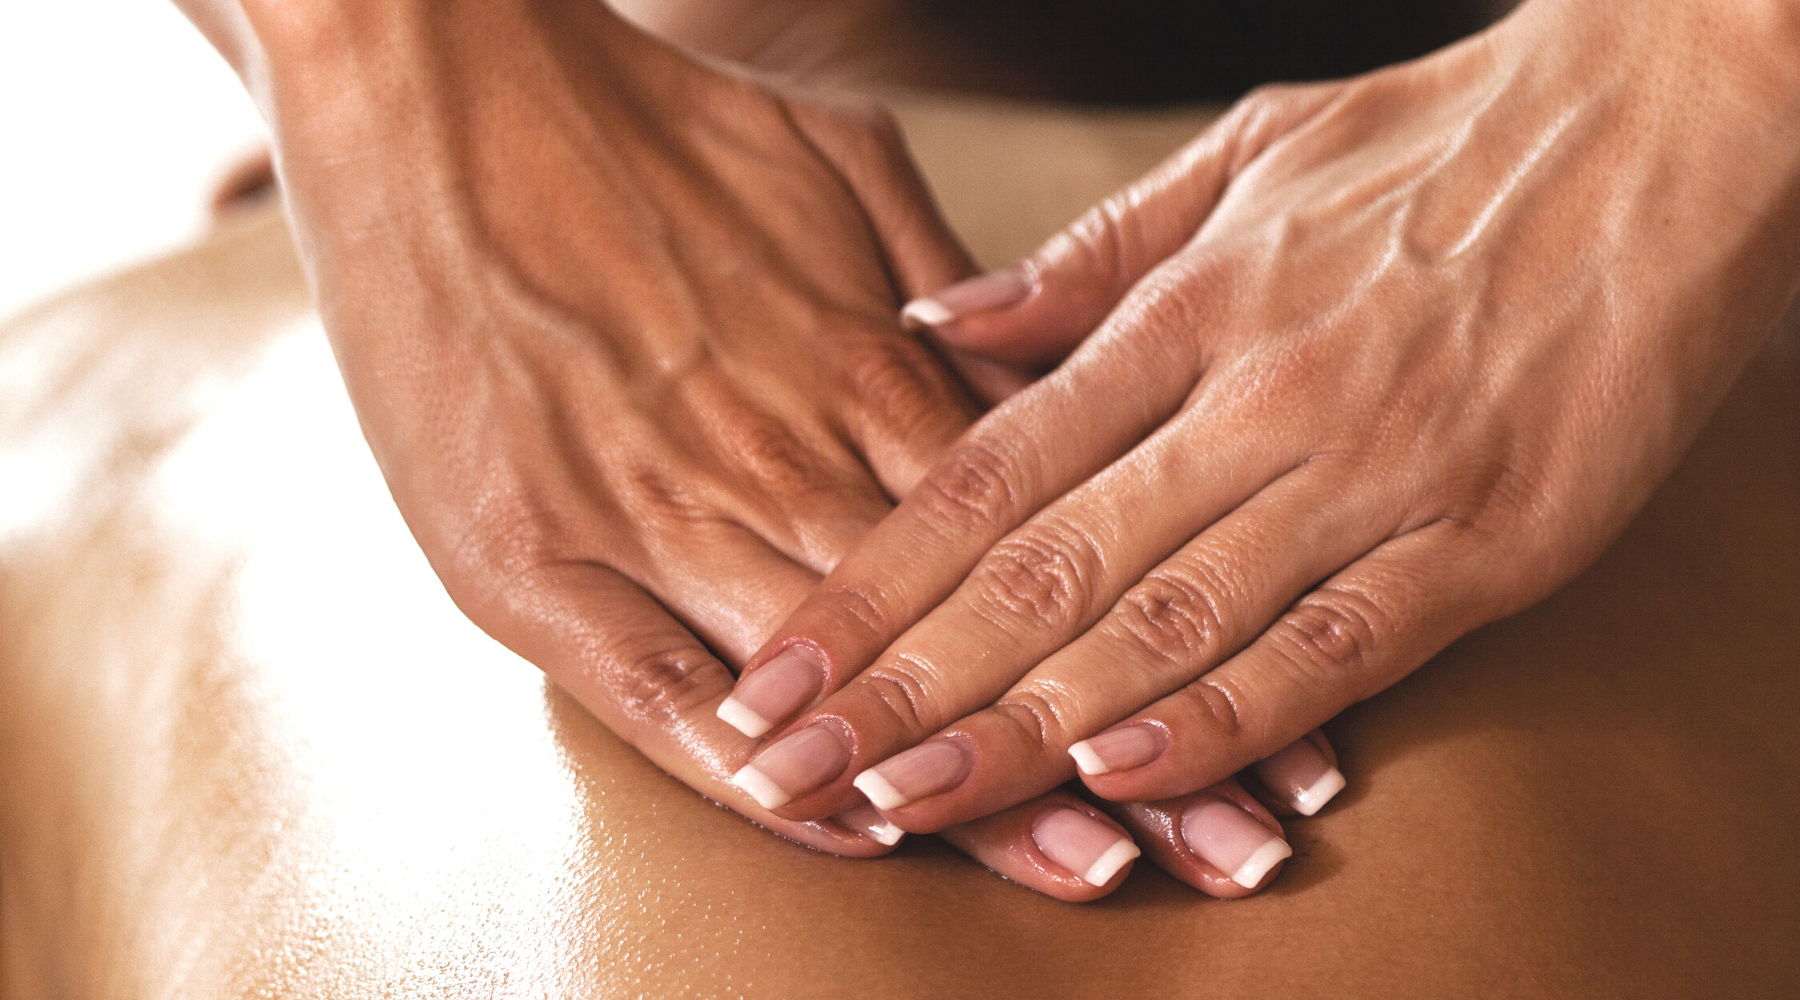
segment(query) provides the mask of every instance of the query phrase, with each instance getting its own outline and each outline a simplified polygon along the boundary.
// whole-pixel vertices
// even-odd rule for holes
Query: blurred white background
[[[208,193],[226,165],[261,142],[262,122],[232,72],[169,0],[8,0],[0,34],[0,319],[80,279],[120,267],[190,239],[204,224]]]

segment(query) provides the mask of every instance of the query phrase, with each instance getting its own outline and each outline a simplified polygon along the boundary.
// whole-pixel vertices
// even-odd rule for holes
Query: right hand
[[[447,3],[422,13],[387,5],[259,16],[266,71],[247,73],[273,120],[277,160],[304,259],[361,424],[403,515],[453,599],[480,627],[541,668],[617,734],[683,782],[776,832],[825,851],[867,856],[887,849],[871,831],[890,829],[868,808],[814,823],[782,820],[729,782],[752,743],[714,716],[740,665],[850,547],[883,517],[982,408],[964,381],[990,400],[1023,383],[1023,376],[967,356],[953,356],[964,382],[894,320],[897,303],[972,274],[973,266],[937,215],[890,121],[866,107],[829,107],[702,66],[581,0],[565,4]],[[1205,887],[1216,873],[1181,855],[1180,824],[1143,809],[1118,824],[1061,790],[945,834],[991,867],[1062,899],[1101,896],[1124,874],[1091,886],[1069,868],[1087,838],[1161,831],[1173,869]],[[1032,831],[1064,831],[1062,862],[1047,859]]]

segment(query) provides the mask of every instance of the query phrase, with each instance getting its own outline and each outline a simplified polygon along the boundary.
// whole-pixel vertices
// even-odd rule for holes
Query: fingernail
[[[808,646],[796,645],[784,650],[759,668],[741,677],[732,693],[718,708],[717,716],[750,738],[759,737],[783,722],[812,700],[821,686],[824,670],[818,654]]]
[[[888,821],[870,804],[864,803],[835,817],[836,821],[847,828],[864,835],[885,846],[897,845],[906,834],[903,829]]]
[[[885,810],[896,809],[916,800],[945,791],[961,783],[968,770],[967,757],[959,746],[949,740],[937,740],[908,750],[857,776],[852,783],[879,808]]]
[[[1255,888],[1275,865],[1293,854],[1289,845],[1236,805],[1220,799],[1208,797],[1189,807],[1183,815],[1181,830],[1184,841],[1194,853],[1229,875],[1232,881],[1247,888]]]
[[[1097,886],[1106,885],[1124,865],[1140,855],[1140,850],[1129,838],[1084,812],[1060,806],[1046,813],[1033,824],[1031,836],[1042,854],[1051,861],[1079,875],[1087,883]]]
[[[1032,286],[1018,270],[1009,268],[971,278],[944,288],[932,296],[916,299],[906,304],[901,313],[902,321],[910,326],[937,327],[968,315],[1011,306],[1026,297]]]
[[[849,752],[836,732],[824,725],[814,725],[786,737],[766,749],[732,777],[734,784],[748,792],[766,809],[774,809],[825,784],[842,772],[849,759]]]
[[[1256,775],[1270,791],[1280,796],[1301,815],[1312,816],[1346,786],[1346,780],[1342,774],[1309,739],[1302,739],[1254,766]]]
[[[1068,749],[1082,773],[1092,776],[1139,767],[1156,758],[1162,751],[1162,740],[1155,727],[1147,725],[1134,725],[1103,733],[1075,744]]]

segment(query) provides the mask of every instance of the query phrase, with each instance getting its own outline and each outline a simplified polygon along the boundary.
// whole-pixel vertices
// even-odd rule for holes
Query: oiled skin
[[[1216,903],[1143,864],[1113,897],[1075,907],[1008,885],[941,844],[920,841],[881,861],[841,861],[770,837],[659,772],[456,613],[407,534],[362,443],[277,217],[263,214],[169,260],[75,293],[0,330],[0,974],[6,998],[185,996],[929,997],[948,996],[1778,996],[1800,977],[1796,784],[1800,782],[1795,606],[1800,605],[1800,352],[1791,323],[1755,362],[1685,462],[1618,543],[1574,585],[1530,612],[1475,634],[1330,728],[1352,786],[1321,817],[1285,823],[1297,854],[1273,889],[1243,902]],[[1106,123],[929,106],[903,116],[948,211],[989,263],[1004,261],[1199,127],[1199,115]],[[994,200],[994,177],[1016,177],[1019,151],[1057,151]]]

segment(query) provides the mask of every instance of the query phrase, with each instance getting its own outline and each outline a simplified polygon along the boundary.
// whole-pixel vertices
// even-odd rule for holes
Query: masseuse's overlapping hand
[[[607,725],[681,780],[786,835],[831,852],[865,855],[882,852],[899,833],[864,805],[821,823],[772,816],[726,779],[752,743],[713,714],[733,684],[731,672],[967,426],[979,403],[894,317],[899,294],[918,294],[968,274],[971,265],[938,219],[891,125],[865,108],[829,108],[703,67],[630,29],[593,4],[482,4],[348,5],[311,24],[307,13],[248,4],[269,50],[245,72],[271,113],[297,233],[358,413],[401,509],[454,599],[482,626],[544,669]],[[1023,883],[1068,899],[1094,898],[1118,883],[1131,857],[1125,827],[1066,792],[1056,792],[945,833],[968,852]],[[1243,891],[1169,839],[1150,847],[1182,876],[1226,895]],[[962,374],[989,398],[1023,382],[1000,367],[959,357]],[[1178,802],[1125,816],[1126,826],[1149,829]],[[1242,812],[1276,826],[1242,793]]]
[[[1537,0],[1491,32],[1422,61],[1345,83],[1271,90],[1248,99],[1191,147],[1086,218],[1013,272],[952,289],[909,310],[955,342],[1033,363],[1047,334],[1082,345],[1064,365],[987,416],[779,631],[740,681],[739,696],[784,736],[750,761],[746,781],[778,775],[785,817],[827,816],[864,792],[900,827],[930,832],[1038,794],[1076,775],[1103,798],[1126,801],[1184,794],[1221,780],[1408,673],[1463,632],[1539,600],[1590,562],[1669,471],[1795,291],[1796,127],[1792,24],[1742,26],[1710,5]]]
[[[285,189],[334,347],[370,444],[405,518],[452,596],[477,624],[535,663],[624,738],[677,777],[786,835],[838,853],[879,853],[867,809],[838,822],[796,823],[769,815],[726,780],[748,742],[712,715],[739,664],[980,411],[964,384],[894,318],[898,294],[917,293],[969,273],[969,261],[938,219],[892,125],[866,108],[824,107],[703,66],[630,27],[594,3],[345,4],[314,23],[268,30],[268,91]]]

